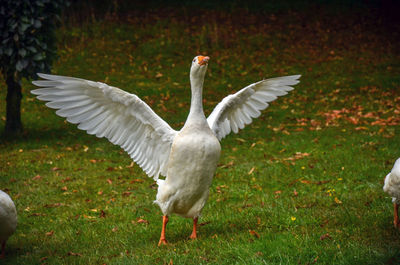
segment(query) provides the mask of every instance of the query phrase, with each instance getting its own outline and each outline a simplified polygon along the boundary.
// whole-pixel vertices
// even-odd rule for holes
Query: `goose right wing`
[[[246,125],[251,123],[253,118],[259,117],[261,113],[260,111],[263,110],[269,106],[268,102],[275,100],[279,96],[287,95],[288,91],[294,90],[291,86],[296,85],[299,81],[300,75],[291,75],[263,80],[252,84],[242,89],[236,93],[227,96],[217,105],[207,119],[209,125],[219,140],[223,138],[232,131],[236,133]]]

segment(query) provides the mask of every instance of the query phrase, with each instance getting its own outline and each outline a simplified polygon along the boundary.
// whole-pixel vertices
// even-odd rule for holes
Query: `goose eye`
[[[194,60],[193,58],[193,62],[196,62],[196,57]]]

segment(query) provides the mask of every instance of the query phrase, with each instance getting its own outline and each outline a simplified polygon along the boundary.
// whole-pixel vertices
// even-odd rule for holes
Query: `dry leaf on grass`
[[[325,233],[327,234],[324,234],[320,236],[320,240],[322,241],[326,239],[332,239],[330,235],[328,234],[330,233]]]
[[[83,255],[79,253],[69,252],[66,254],[69,256],[81,256]]]
[[[261,237],[260,236],[255,230],[249,230],[249,233],[253,236],[257,238]]]

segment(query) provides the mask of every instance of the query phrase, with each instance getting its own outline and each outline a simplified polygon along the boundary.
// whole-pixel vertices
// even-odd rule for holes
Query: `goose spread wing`
[[[275,100],[279,96],[287,95],[287,92],[293,90],[291,86],[296,85],[299,81],[300,75],[293,75],[291,76],[287,76],[268,79],[254,83],[242,89],[236,93],[227,96],[215,107],[213,111],[207,119],[209,125],[219,140],[223,138],[232,131],[236,133],[246,125],[251,123],[253,118],[260,117],[261,111],[269,106],[268,102]]]
[[[56,114],[67,119],[70,123],[78,124],[78,128],[98,137],[105,137],[114,144],[121,146],[140,167],[145,171],[148,176],[158,179],[159,174],[165,175],[172,143],[177,131],[174,130],[151,109],[148,105],[135,95],[103,83],[76,78],[44,74],[38,74],[43,80],[33,81],[33,84],[42,88],[30,91],[40,100],[47,101],[46,105],[51,108],[57,109]]]

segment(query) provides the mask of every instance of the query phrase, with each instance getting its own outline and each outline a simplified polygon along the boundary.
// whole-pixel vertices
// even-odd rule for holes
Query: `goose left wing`
[[[263,110],[269,106],[268,102],[275,100],[279,96],[285,95],[290,91],[294,89],[292,86],[297,84],[301,75],[293,75],[267,79],[254,83],[242,89],[236,93],[227,96],[217,105],[207,119],[209,125],[219,140],[223,138],[232,131],[236,133],[246,125],[251,123],[253,118],[259,117],[261,113],[260,111]]]
[[[47,101],[46,106],[57,109],[56,114],[67,119],[70,123],[79,124],[78,128],[98,137],[104,137],[114,144],[121,146],[140,167],[145,171],[147,175],[157,180],[160,174],[166,176],[166,170],[173,139],[177,133],[144,102],[137,96],[106,84],[77,78],[44,74],[38,74],[43,80],[33,81],[33,84],[41,88],[31,91],[39,100]]]

